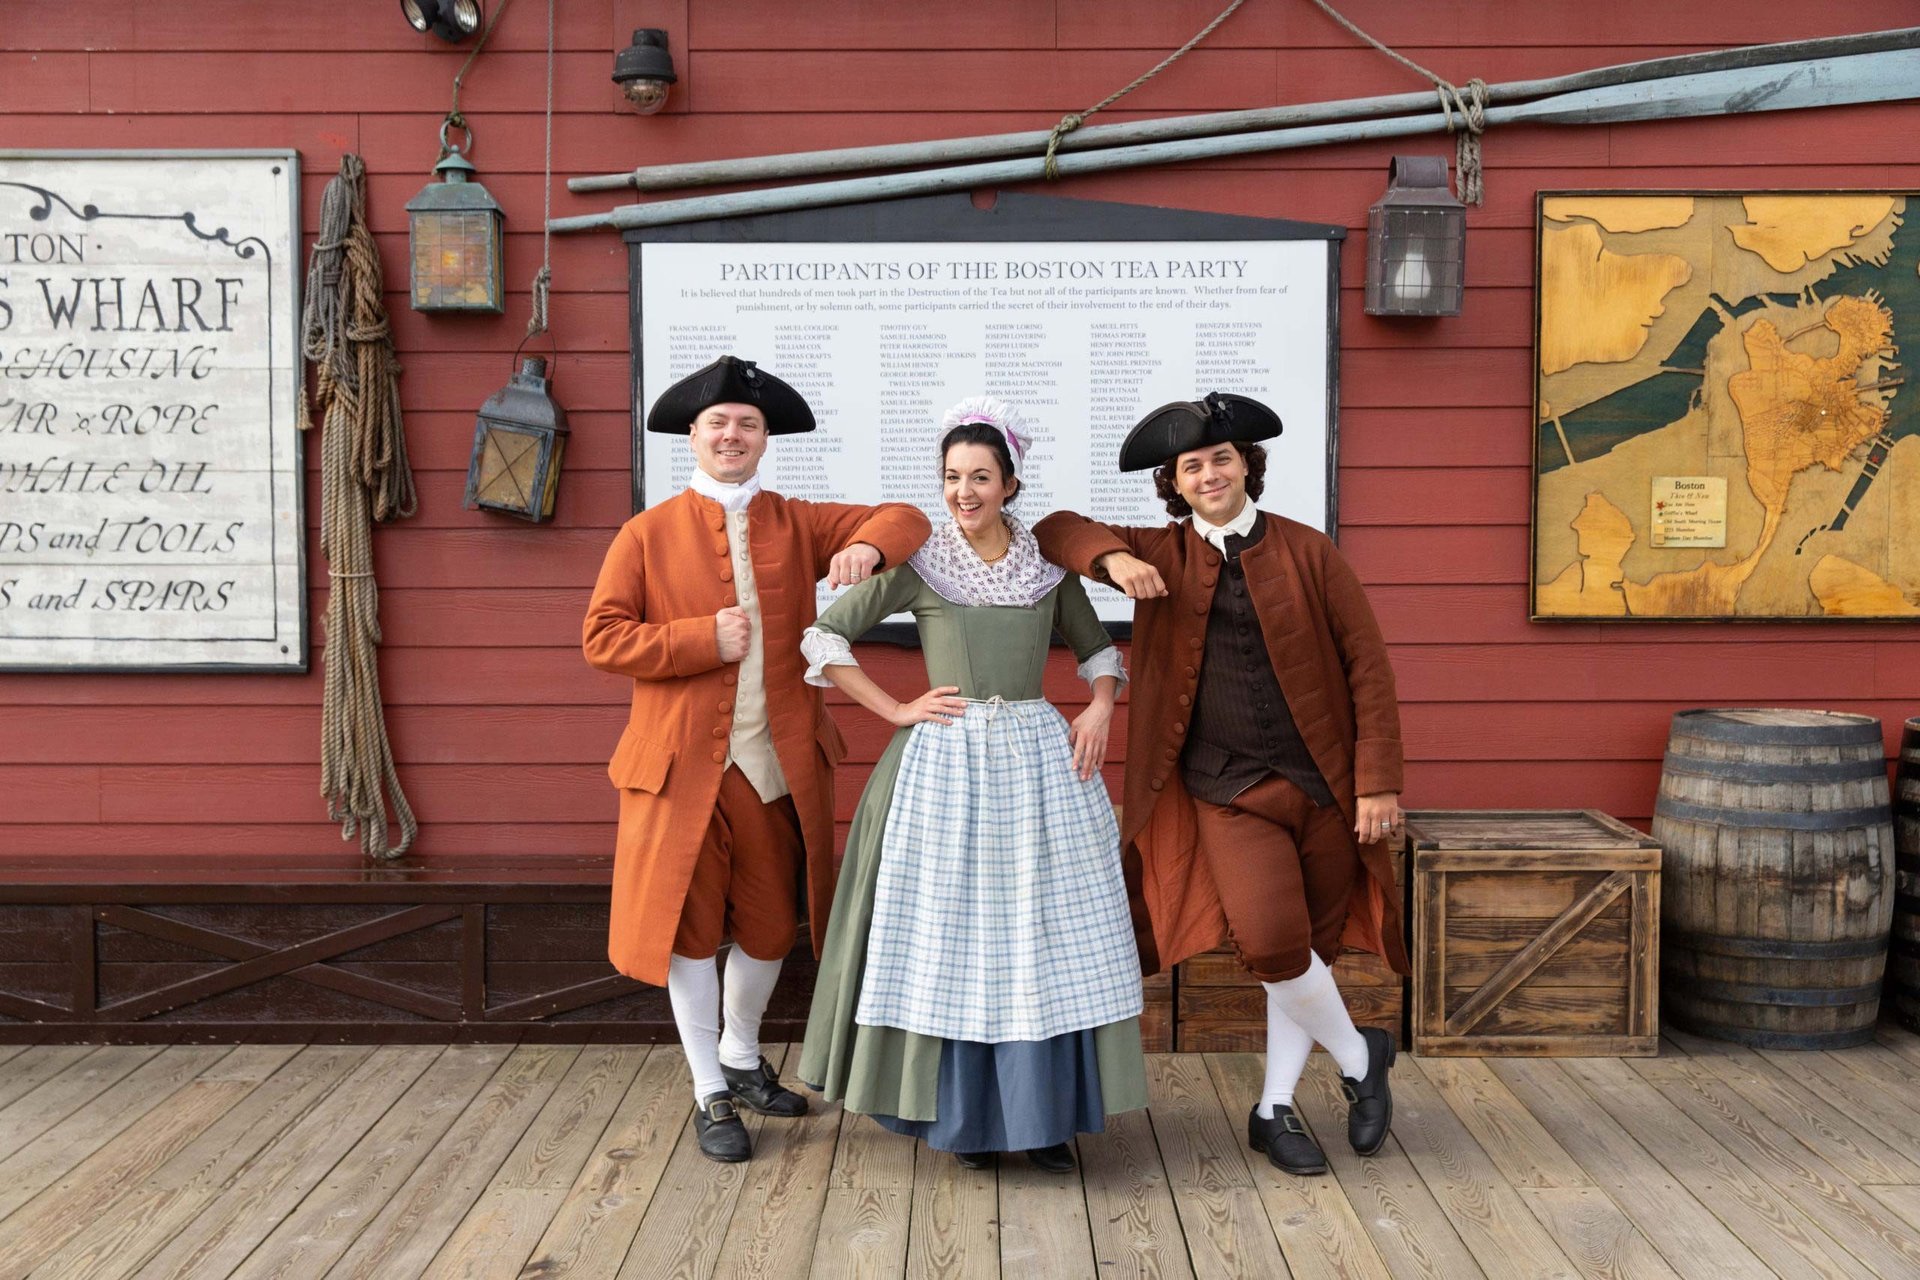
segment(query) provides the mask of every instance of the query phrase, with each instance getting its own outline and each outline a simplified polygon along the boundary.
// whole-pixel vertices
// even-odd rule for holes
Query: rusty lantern
[[[1463,297],[1465,242],[1465,208],[1448,187],[1446,159],[1427,156],[1395,156],[1390,163],[1388,190],[1369,210],[1367,271],[1364,308],[1367,314],[1389,316],[1432,316],[1460,314]]]
[[[497,511],[537,523],[552,518],[564,450],[569,431],[565,411],[551,398],[546,359],[528,356],[506,386],[489,397],[479,410],[464,503],[465,508]]]
[[[503,266],[503,212],[484,186],[472,180],[475,168],[458,147],[447,146],[447,155],[434,168],[443,180],[429,184],[408,204],[412,307],[419,311],[464,311],[501,313],[504,309]]]

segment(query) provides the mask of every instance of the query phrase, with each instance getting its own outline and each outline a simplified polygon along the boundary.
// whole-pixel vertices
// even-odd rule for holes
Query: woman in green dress
[[[828,609],[803,639],[810,683],[835,685],[898,728],[858,802],[820,963],[799,1076],[826,1097],[980,1168],[999,1151],[1024,1151],[1042,1169],[1071,1170],[1073,1135],[1103,1130],[1106,1115],[1147,1105],[1140,1037],[1141,981],[1111,804],[1099,772],[1123,667],[1078,578],[1043,560],[1030,532],[1002,508],[1017,494],[1016,462],[1027,446],[1017,414],[1000,402],[979,396],[948,412],[940,454],[946,505],[953,516],[911,560],[853,589]],[[904,702],[883,691],[853,660],[850,644],[881,618],[904,611],[915,617],[932,687]],[[1050,635],[1065,637],[1094,693],[1071,726],[1040,694]]]

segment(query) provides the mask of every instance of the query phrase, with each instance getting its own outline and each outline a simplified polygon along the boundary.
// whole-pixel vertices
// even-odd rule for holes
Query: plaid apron
[[[1135,1017],[1142,1011],[1142,988],[1111,803],[1100,777],[1083,782],[1074,770],[1066,721],[1045,699],[1010,701],[974,701],[954,725],[917,724],[906,745],[887,817],[857,1022],[943,1038],[993,1043],[1042,1039]]]

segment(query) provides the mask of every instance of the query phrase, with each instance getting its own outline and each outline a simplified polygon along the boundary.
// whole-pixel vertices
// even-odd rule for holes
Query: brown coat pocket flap
[[[614,786],[657,794],[662,790],[675,754],[673,750],[643,737],[630,728],[625,731],[608,767],[608,775]]]
[[[842,761],[847,754],[847,747],[843,737],[831,715],[823,709],[816,721],[816,739],[829,764],[836,765]]]

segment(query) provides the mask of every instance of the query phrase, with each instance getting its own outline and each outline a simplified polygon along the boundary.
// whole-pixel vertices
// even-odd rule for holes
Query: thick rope
[[[1246,0],[1234,0],[1198,33],[1152,68],[1125,86],[1082,112],[1067,114],[1054,128],[1049,137],[1045,159],[1045,176],[1049,179],[1058,179],[1056,152],[1065,135],[1081,127],[1085,120],[1147,82],[1199,44],[1228,19]]]
[[[1392,59],[1430,81],[1437,91],[1448,131],[1456,136],[1456,176],[1458,197],[1465,203],[1481,206],[1484,197],[1480,138],[1485,128],[1487,85],[1478,77],[1469,80],[1464,92],[1429,69],[1415,62],[1373,37],[1336,10],[1325,0],[1311,0],[1315,5],[1350,33]]]
[[[315,402],[322,415],[322,546],[329,572],[322,720],[322,793],[346,840],[358,833],[364,854],[377,860],[402,857],[417,834],[418,824],[402,791],[386,730],[377,667],[380,632],[371,540],[372,523],[413,514],[417,501],[403,435],[398,390],[399,369],[384,307],[379,259],[365,219],[365,165],[349,153],[323,195],[319,234],[310,263],[303,328],[303,353],[316,370]],[[398,843],[388,845],[388,796],[399,828]]]

